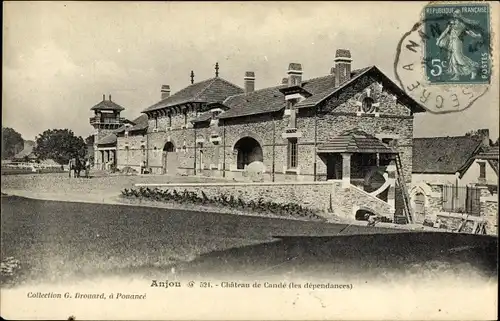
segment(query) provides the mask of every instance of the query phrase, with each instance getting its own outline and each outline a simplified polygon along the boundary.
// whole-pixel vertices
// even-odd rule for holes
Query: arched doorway
[[[263,153],[262,148],[258,141],[251,137],[243,137],[236,143],[234,148],[237,153],[237,157],[236,161],[237,165],[237,169],[244,169],[246,165],[248,165],[254,162],[263,162]]]
[[[368,216],[373,215],[375,214],[371,211],[366,209],[360,209],[356,211],[355,216],[355,220],[367,221],[367,213],[368,215]]]
[[[173,143],[171,142],[166,142],[163,149],[162,158],[162,168],[163,174],[175,174],[177,167],[177,154],[175,151],[175,147]]]

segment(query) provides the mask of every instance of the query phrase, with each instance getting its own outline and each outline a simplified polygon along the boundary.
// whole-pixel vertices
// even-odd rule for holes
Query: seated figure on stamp
[[[452,17],[443,33],[437,38],[437,46],[446,50],[448,54],[448,64],[447,73],[454,76],[450,80],[459,80],[459,76],[466,76],[470,75],[471,79],[475,79],[479,67],[479,63],[474,61],[465,55],[463,51],[463,43],[462,41],[464,33],[475,38],[480,38],[481,35],[471,30],[470,25],[478,25],[474,20],[463,18],[459,9],[456,9],[453,13]]]

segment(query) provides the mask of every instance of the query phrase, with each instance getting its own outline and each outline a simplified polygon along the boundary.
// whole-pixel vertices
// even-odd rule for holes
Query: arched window
[[[374,108],[373,103],[374,105],[374,101],[373,99],[369,97],[365,97],[362,102],[362,110],[364,113],[368,113],[373,112]]]

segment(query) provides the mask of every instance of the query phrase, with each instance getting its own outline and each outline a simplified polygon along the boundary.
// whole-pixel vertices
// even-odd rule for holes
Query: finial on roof
[[[218,77],[219,75],[219,66],[218,62],[216,62],[215,67],[215,76]]]
[[[191,84],[194,84],[194,75],[195,77],[194,72],[192,69],[190,76],[191,78]]]

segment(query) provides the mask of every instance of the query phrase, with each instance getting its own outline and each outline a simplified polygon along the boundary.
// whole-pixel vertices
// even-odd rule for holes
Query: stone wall
[[[361,189],[352,185],[348,188],[343,188],[341,184],[333,184],[332,201],[333,212],[340,217],[346,217],[354,219],[355,215],[358,210],[366,210],[379,215],[393,219],[394,209],[386,202],[379,199],[378,198],[367,193]]]
[[[486,221],[487,225],[487,234],[494,235],[498,235],[498,195],[496,191],[489,191],[488,188],[481,188],[480,206],[480,216],[467,215],[466,213],[456,213],[443,211],[443,184],[434,183],[432,184],[427,184],[423,182],[419,182],[410,189],[410,198],[412,206],[415,206],[413,199],[416,194],[420,193],[425,195],[425,213],[426,220],[434,222],[439,219],[445,228],[450,229],[456,229],[464,219],[467,221],[464,232],[471,232],[473,226],[476,221]]]
[[[487,234],[492,235],[498,235],[498,195],[491,195],[493,196],[481,197],[481,215],[485,220],[487,224],[486,227]]]
[[[205,175],[216,170],[222,171],[219,176],[237,179],[243,176],[236,168],[236,155],[233,148],[240,138],[251,137],[258,141],[263,151],[263,163],[265,167],[265,180],[304,181],[313,181],[316,167],[316,180],[326,180],[326,163],[316,154],[316,145],[325,142],[347,130],[357,128],[379,138],[392,138],[397,140],[397,148],[401,156],[404,174],[407,182],[411,181],[413,134],[413,118],[409,109],[404,106],[378,82],[365,75],[352,86],[346,89],[337,97],[333,97],[321,106],[321,111],[317,113],[311,108],[298,110],[296,121],[297,130],[300,134],[297,140],[298,165],[295,170],[288,169],[288,140],[282,136],[288,125],[288,118],[283,111],[270,114],[265,114],[229,119],[215,123],[206,123],[193,126],[189,121],[199,115],[198,107],[192,106],[187,110],[187,117],[179,107],[174,111],[170,118],[166,115],[159,115],[157,119],[150,117],[146,146],[148,167],[155,173],[161,173],[164,165],[163,152],[166,143],[173,143],[177,152],[178,174],[195,174]],[[368,90],[375,103],[379,104],[377,114],[359,114],[359,103],[367,94]],[[213,134],[218,134],[220,140],[216,144],[210,139]],[[188,126],[184,125],[187,118]]]
[[[352,185],[346,188],[342,187],[342,181],[331,180],[324,182],[284,182],[274,183],[270,182],[250,183],[200,183],[178,184],[136,184],[140,186],[157,187],[163,189],[176,190],[180,192],[186,190],[191,192],[195,192],[201,197],[201,190],[209,197],[213,197],[222,195],[240,198],[246,202],[259,200],[275,202],[281,204],[295,203],[307,208],[320,211],[322,216],[327,218],[333,215],[354,220],[357,209],[367,210],[372,212],[392,219],[394,211],[389,204],[375,197]]]
[[[284,183],[209,183],[187,184],[150,184],[146,186],[172,190],[197,192],[200,197],[202,191],[209,197],[219,196],[222,194],[228,196],[232,195],[236,198],[240,198],[246,202],[253,200],[257,201],[261,198],[265,201],[270,201],[282,204],[293,203],[322,212],[326,217],[330,207],[330,196],[332,192],[332,186],[336,183],[324,182],[296,183]]]
[[[141,165],[142,161],[145,161],[147,156],[146,153],[146,135],[129,135],[128,137],[122,136],[117,136],[117,168],[121,170],[122,168],[127,167],[131,167],[140,172]]]

